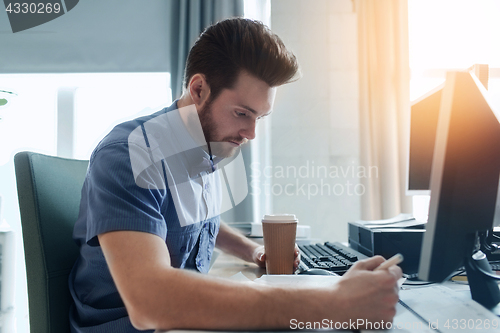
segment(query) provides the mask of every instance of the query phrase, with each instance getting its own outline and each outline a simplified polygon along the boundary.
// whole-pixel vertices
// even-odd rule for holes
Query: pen
[[[376,268],[375,267],[375,271],[383,269],[386,269],[394,265],[396,265],[402,262],[404,258],[403,259],[403,255],[399,253],[398,253],[389,259],[385,261]]]

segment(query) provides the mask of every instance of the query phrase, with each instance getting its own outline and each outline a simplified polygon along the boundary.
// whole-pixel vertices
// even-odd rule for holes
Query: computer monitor
[[[477,263],[484,264],[484,260],[477,261],[472,258],[478,246],[479,235],[486,233],[493,228],[494,216],[499,182],[500,164],[500,115],[493,110],[486,96],[487,92],[475,75],[468,72],[448,72],[442,94],[433,157],[430,182],[431,195],[428,221],[422,244],[419,268],[419,279],[429,281],[441,282],[449,278],[452,273],[460,267],[465,265],[471,290],[472,298],[490,309],[500,302],[500,292],[497,285],[477,268]],[[485,271],[490,266],[486,263]],[[479,259],[476,253],[473,258]]]

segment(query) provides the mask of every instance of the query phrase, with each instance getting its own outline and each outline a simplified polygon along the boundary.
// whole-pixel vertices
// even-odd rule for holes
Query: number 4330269
[[[10,13],[19,14],[25,14],[29,13],[34,14],[44,14],[59,13],[61,10],[61,3],[9,3],[6,8],[6,12]]]

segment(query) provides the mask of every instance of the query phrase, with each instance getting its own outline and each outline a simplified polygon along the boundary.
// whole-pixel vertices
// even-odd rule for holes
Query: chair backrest
[[[67,159],[28,152],[17,153],[14,158],[24,246],[27,276],[29,312],[31,332],[49,333],[70,332],[69,317],[69,309],[72,301],[68,285],[69,274],[78,256],[79,250],[72,238],[74,224],[78,216],[82,187],[89,161]]]

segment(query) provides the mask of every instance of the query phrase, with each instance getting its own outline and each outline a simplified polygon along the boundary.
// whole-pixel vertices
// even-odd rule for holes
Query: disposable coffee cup
[[[293,265],[294,261],[294,253],[296,236],[296,232],[298,221],[294,214],[278,214],[274,215],[265,215],[262,220],[263,234],[266,259],[266,270],[267,274],[293,274],[294,269]]]

